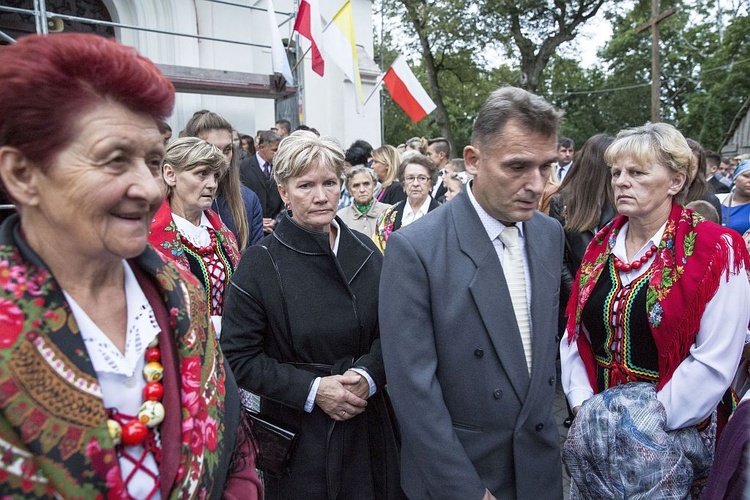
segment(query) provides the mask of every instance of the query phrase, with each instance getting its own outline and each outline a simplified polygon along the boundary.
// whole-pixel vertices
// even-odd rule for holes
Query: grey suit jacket
[[[560,224],[538,212],[524,225],[526,256],[530,271],[533,369],[529,378],[520,337],[501,263],[466,193],[461,193],[457,198],[410,225],[391,234],[386,251],[380,287],[380,332],[388,385],[402,433],[402,485],[409,498],[481,499],[486,487],[498,498],[562,499],[562,485],[558,430],[551,411],[555,391],[558,305],[564,238]]]
[[[251,155],[241,160],[240,167],[241,180],[243,184],[255,192],[259,199],[263,210],[263,217],[270,218],[275,218],[284,207],[284,205],[279,193],[277,186],[273,178],[267,179],[260,168],[256,155]]]

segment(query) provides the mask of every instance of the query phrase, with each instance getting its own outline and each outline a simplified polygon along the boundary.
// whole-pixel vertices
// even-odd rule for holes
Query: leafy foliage
[[[413,70],[444,114],[436,112],[418,124],[412,124],[401,110],[386,96],[384,116],[386,141],[396,145],[413,136],[451,136],[455,152],[469,142],[474,116],[488,94],[502,84],[520,85],[541,95],[567,113],[560,134],[573,138],[578,146],[597,132],[614,134],[624,128],[641,125],[650,120],[651,44],[650,29],[639,33],[635,29],[651,19],[651,0],[604,1],[600,0],[515,0],[479,0],[464,2],[457,0],[383,0],[383,13],[388,21],[383,43],[392,49],[384,57],[385,69],[399,51],[410,57]],[[660,22],[661,117],[708,148],[718,150],[738,113],[750,95],[750,80],[746,76],[750,67],[750,19],[747,2],[704,0],[661,0],[661,12],[675,6],[676,13]],[[600,9],[613,28],[612,38],[599,50],[599,65],[583,68],[571,46],[580,29]]]

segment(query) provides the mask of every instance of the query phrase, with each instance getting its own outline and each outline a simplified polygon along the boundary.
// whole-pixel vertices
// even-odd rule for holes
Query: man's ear
[[[12,200],[20,205],[31,206],[39,204],[38,180],[40,175],[44,175],[39,168],[21,153],[17,148],[9,146],[2,146],[0,149],[0,178],[5,188]]]
[[[480,158],[480,150],[474,146],[469,145],[464,148],[463,155],[465,166],[466,171],[473,176],[476,176],[477,171],[478,167],[478,163]]]

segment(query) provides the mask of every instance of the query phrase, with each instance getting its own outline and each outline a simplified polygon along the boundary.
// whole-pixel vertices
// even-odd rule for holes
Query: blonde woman
[[[283,202],[291,209],[282,212],[274,233],[245,252],[233,278],[223,322],[222,348],[241,388],[261,396],[260,415],[298,432],[298,439],[286,469],[277,476],[266,467],[266,499],[313,498],[400,499],[399,460],[394,424],[390,416],[378,327],[378,294],[382,257],[369,238],[348,228],[336,215],[345,154],[334,140],[299,130],[281,141],[275,159],[273,175]]]
[[[372,159],[372,169],[381,185],[381,190],[377,196],[377,201],[386,204],[393,205],[406,199],[406,193],[397,178],[398,174],[398,170],[401,163],[401,156],[397,149],[389,145],[385,145],[374,150],[371,155]]]
[[[149,242],[166,256],[194,274],[202,284],[206,294],[206,301],[218,332],[224,307],[224,294],[240,255],[235,237],[221,220],[217,213],[211,210],[221,179],[228,172],[228,162],[220,150],[207,142],[195,137],[186,137],[174,141],[167,150],[162,169],[167,198],[153,219]]]
[[[617,491],[646,492],[649,497],[686,498],[693,478],[701,479],[710,463],[717,427],[731,409],[726,395],[741,356],[750,313],[750,286],[744,272],[750,260],[741,235],[708,221],[682,205],[689,173],[696,169],[696,159],[683,135],[671,125],[658,123],[621,131],[603,155],[610,168],[615,207],[619,215],[597,232],[585,251],[570,297],[566,337],[560,345],[562,384],[575,417],[562,455],[572,479],[572,488],[584,498],[609,498]],[[591,464],[605,462],[611,449],[600,444],[615,439],[619,442],[617,466],[592,469]],[[700,441],[702,452],[690,455],[687,443]],[[631,411],[639,417],[631,421],[617,416]],[[677,460],[682,450],[692,463]],[[621,463],[627,463],[627,474],[622,473]],[[658,441],[659,452],[650,453]],[[679,476],[679,481],[661,480]],[[609,429],[600,422],[611,422]]]

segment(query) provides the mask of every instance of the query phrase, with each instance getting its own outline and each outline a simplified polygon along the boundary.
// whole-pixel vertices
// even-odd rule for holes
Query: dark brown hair
[[[598,226],[604,206],[612,204],[611,171],[604,159],[604,153],[609,146],[614,141],[614,137],[604,134],[597,134],[588,139],[574,156],[573,165],[560,186],[558,192],[565,210],[565,229],[580,232],[593,229]]]

